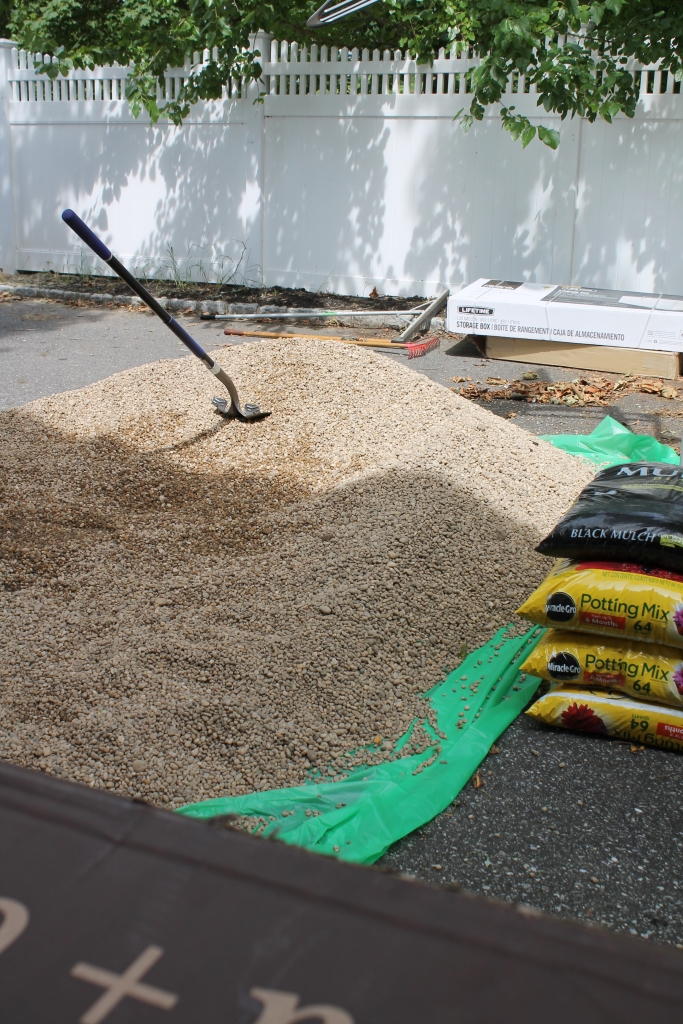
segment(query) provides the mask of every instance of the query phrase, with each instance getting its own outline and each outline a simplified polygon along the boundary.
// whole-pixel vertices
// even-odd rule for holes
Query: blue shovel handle
[[[227,416],[234,417],[244,421],[255,421],[267,417],[270,413],[262,411],[258,406],[246,404],[244,410],[240,406],[237,390],[232,380],[224,371],[185,329],[123,265],[111,252],[107,247],[73,210],[67,209],[62,212],[62,220],[130,287],[195,356],[200,359],[229,392],[231,401],[229,407],[223,399],[214,399],[214,405]]]
[[[101,259],[109,265],[189,349],[212,370],[214,361],[195,340],[127,269],[120,262],[107,247],[73,210],[68,209],[62,212],[62,219]]]
[[[62,218],[67,225],[105,262],[109,262],[112,257],[112,253],[107,247],[82,220],[73,210],[69,209],[62,212]]]

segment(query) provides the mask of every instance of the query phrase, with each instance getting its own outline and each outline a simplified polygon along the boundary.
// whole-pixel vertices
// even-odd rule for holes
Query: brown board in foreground
[[[623,1024],[646,1021],[677,1024],[683,1019],[683,952],[452,892],[440,890],[187,818],[0,762],[0,1019],[11,1024],[318,1024]]]
[[[680,375],[680,355],[676,353],[620,348],[607,346],[566,343],[488,336],[486,340],[486,356],[490,358],[535,364],[644,376],[654,376],[673,379]]]

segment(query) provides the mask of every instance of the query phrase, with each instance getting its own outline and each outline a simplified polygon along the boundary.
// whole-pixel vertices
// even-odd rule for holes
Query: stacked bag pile
[[[628,740],[664,749],[683,751],[683,466],[643,461],[609,467],[598,474],[537,550],[558,559],[546,579],[518,611],[521,616],[532,622],[549,628],[523,666],[524,671],[550,682],[551,688],[526,713],[549,724]]]

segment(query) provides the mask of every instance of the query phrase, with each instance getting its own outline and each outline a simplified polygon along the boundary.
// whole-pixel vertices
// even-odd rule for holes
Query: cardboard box
[[[671,352],[683,352],[683,296],[608,290],[578,286],[561,286],[491,280],[482,278],[449,297],[446,326],[450,332],[554,342]]]
[[[494,337],[487,336],[486,342],[476,342],[487,358],[539,365],[581,369],[649,377],[653,376],[674,380],[680,375],[680,355],[676,353],[643,349],[623,349],[607,346],[572,344],[561,342],[535,341],[520,338]]]

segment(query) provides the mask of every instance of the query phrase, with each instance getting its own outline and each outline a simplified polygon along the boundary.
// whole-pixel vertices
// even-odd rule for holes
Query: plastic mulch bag
[[[637,461],[648,461],[680,465],[680,458],[673,448],[659,442],[656,438],[646,435],[637,435],[610,416],[606,416],[589,435],[545,435],[540,438],[567,452],[583,458],[603,467]]]
[[[666,750],[683,752],[683,711],[634,700],[620,693],[580,689],[567,688],[552,691],[535,702],[526,713],[532,717],[549,725],[588,733],[599,736],[609,736]]]
[[[683,651],[660,644],[638,644],[633,642],[563,630],[548,630],[522,666],[524,671],[554,684],[609,688],[642,700],[652,701],[683,709]]]
[[[637,462],[604,468],[582,491],[574,503],[549,534],[535,549],[543,554],[576,559],[599,559],[665,567],[675,572],[683,572],[683,467],[663,463]]]
[[[237,823],[248,830],[346,860],[369,864],[377,860],[393,843],[433,818],[452,802],[487,754],[494,742],[532,699],[540,680],[520,674],[520,666],[542,634],[537,628],[518,638],[504,639],[506,629],[501,629],[487,644],[470,654],[454,672],[424,695],[436,713],[436,731],[425,721],[422,726],[432,734],[435,743],[421,754],[402,755],[416,722],[396,744],[393,758],[376,767],[354,769],[345,780],[324,784],[316,781],[296,787],[208,800],[181,808],[178,813],[204,819],[227,815],[237,815]],[[468,694],[465,709],[461,700],[463,689]]]

